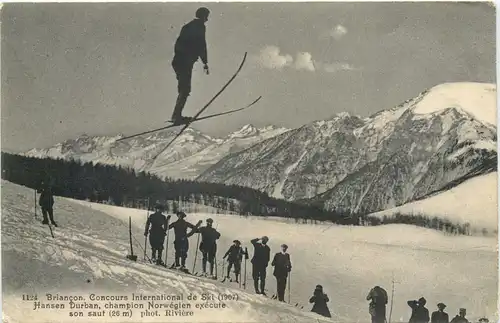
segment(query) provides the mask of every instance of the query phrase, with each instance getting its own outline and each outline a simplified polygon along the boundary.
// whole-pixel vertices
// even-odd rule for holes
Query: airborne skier
[[[183,212],[177,212],[178,220],[172,223],[168,226],[168,230],[174,228],[175,238],[174,242],[175,254],[175,264],[171,267],[180,267],[181,271],[186,271],[185,264],[189,247],[188,237],[194,233],[187,234],[187,229],[191,227],[191,230],[197,229],[202,223],[201,219],[196,225],[196,226],[184,220],[187,215]]]
[[[208,20],[210,12],[206,7],[200,7],[195,14],[196,18],[182,27],[180,34],[175,43],[175,53],[172,62],[172,66],[175,72],[178,83],[178,95],[175,107],[172,116],[172,121],[175,125],[179,125],[187,123],[191,121],[192,117],[183,117],[182,112],[188,97],[191,91],[191,80],[194,63],[200,58],[204,65],[204,70],[207,75],[209,74],[206,40],[205,36],[206,32],[205,24]]]
[[[155,213],[151,214],[148,218],[146,223],[144,235],[147,236],[149,231],[149,239],[152,251],[152,261],[159,265],[164,265],[162,259],[162,255],[164,247],[164,242],[168,224],[168,220],[170,219],[170,216],[166,217],[162,213],[164,210],[163,206],[156,204],[155,207]]]
[[[200,233],[202,238],[200,244],[199,249],[202,253],[202,263],[203,275],[207,276],[206,268],[207,260],[210,264],[210,275],[213,279],[215,277],[213,272],[217,248],[216,240],[220,238],[220,234],[217,230],[213,228],[213,219],[210,218],[206,220],[207,225],[203,227],[193,229],[188,236],[190,236],[195,233]]]

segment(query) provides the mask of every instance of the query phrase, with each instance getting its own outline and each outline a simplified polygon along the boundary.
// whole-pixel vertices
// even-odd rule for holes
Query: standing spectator
[[[255,292],[258,294],[266,295],[265,288],[266,272],[270,258],[270,248],[266,245],[269,240],[268,236],[263,236],[261,239],[257,238],[251,240],[251,242],[254,247],[254,254],[252,260],[252,276],[253,276]],[[260,292],[259,289],[259,279],[260,281]],[[262,242],[257,242],[260,240]]]
[[[427,323],[430,321],[429,312],[427,308],[425,308],[426,303],[426,299],[422,296],[418,301],[414,300],[411,300],[406,303],[412,308],[412,314],[410,318],[409,323]]]
[[[464,308],[460,308],[459,313],[459,315],[457,315],[452,319],[450,323],[469,323],[465,316],[466,316],[466,309]]]
[[[274,270],[273,274],[276,278],[277,282],[277,293],[279,301],[284,302],[284,297],[286,286],[288,274],[291,270],[292,266],[291,265],[290,255],[286,252],[288,248],[287,244],[282,244],[281,247],[282,251],[275,254],[274,258],[271,265],[274,266]]]
[[[449,318],[448,314],[443,310],[447,307],[446,306],[444,303],[437,303],[438,311],[433,312],[431,316],[431,323],[449,323]]]
[[[371,301],[369,305],[369,312],[371,316],[372,323],[385,323],[386,319],[386,305],[388,302],[388,297],[387,293],[384,289],[379,286],[374,286],[370,291],[367,296],[366,300]]]

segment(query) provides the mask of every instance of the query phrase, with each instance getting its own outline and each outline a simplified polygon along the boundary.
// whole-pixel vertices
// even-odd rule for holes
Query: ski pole
[[[245,250],[245,255],[244,272],[244,285],[243,283],[244,289],[246,289],[247,273],[247,265],[248,255],[248,251],[246,247]]]
[[[216,255],[215,255],[213,259],[212,260],[212,266],[215,266],[215,276],[217,280],[218,278],[218,267]],[[221,271],[224,272],[224,269]],[[224,263],[223,261],[223,265],[224,267]]]
[[[192,273],[194,273],[195,269],[196,262],[197,258],[197,254],[199,246],[200,233],[198,233],[197,243],[196,244],[195,257],[194,257]]]
[[[242,260],[238,259],[239,265],[239,287],[240,289],[242,284],[241,273],[241,261]],[[238,279],[238,275],[236,275],[237,277]]]
[[[291,293],[291,272],[289,273],[288,286],[288,303],[290,303]]]
[[[224,281],[226,280],[225,267],[225,260],[223,257],[222,268],[222,272],[224,276],[223,282]]]
[[[35,208],[34,215],[36,219],[37,216],[37,194],[36,196],[37,192],[35,187],[34,192],[34,200]]]
[[[394,280],[394,274],[393,272],[392,285],[391,302],[390,309],[389,320],[388,322],[390,323],[391,322],[392,312],[393,305],[394,289],[395,289],[394,284],[395,283]]]
[[[168,248],[169,244],[168,246],[169,234],[169,221],[167,218],[166,238],[165,255],[165,266],[167,266],[168,254]]]

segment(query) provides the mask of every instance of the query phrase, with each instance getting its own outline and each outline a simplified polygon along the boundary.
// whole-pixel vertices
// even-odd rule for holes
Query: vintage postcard
[[[496,40],[496,7],[489,2],[214,2],[82,3],[4,3],[1,10],[1,152],[2,323],[48,322],[190,322],[482,323],[498,321],[498,226]]]

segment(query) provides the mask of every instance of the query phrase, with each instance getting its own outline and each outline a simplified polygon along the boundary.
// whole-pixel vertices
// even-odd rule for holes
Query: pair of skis
[[[226,112],[218,113],[203,117],[199,117],[213,102],[234,80],[241,70],[246,60],[247,52],[245,52],[243,59],[239,66],[237,70],[229,80],[213,98],[201,109],[194,116],[189,122],[182,124],[183,126],[179,132],[174,137],[166,146],[153,156],[152,161],[156,160],[156,158],[168,148],[192,123],[203,120],[232,113],[246,109],[252,106],[258,102],[261,98],[261,95],[255,100],[249,104],[244,107],[227,111]],[[123,137],[117,140],[117,142],[120,141],[147,134],[179,126],[178,124],[172,124],[167,126],[139,133],[129,136]]]

